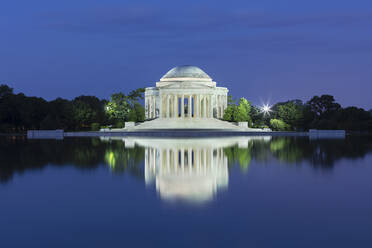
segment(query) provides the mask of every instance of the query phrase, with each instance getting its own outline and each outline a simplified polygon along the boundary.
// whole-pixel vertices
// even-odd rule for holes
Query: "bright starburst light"
[[[269,115],[272,110],[271,111],[271,106],[267,104],[264,104],[261,108],[262,113],[264,113],[264,115]]]

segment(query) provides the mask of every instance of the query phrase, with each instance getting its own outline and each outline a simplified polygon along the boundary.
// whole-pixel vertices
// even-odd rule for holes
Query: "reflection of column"
[[[192,149],[190,148],[188,148],[188,160],[189,158],[188,163],[189,169],[190,175],[192,171],[192,165],[193,167],[192,162]],[[194,154],[194,162],[195,160],[195,152]]]
[[[184,111],[185,113],[184,104],[184,96],[182,93],[181,104],[181,118],[184,118]]]
[[[188,117],[191,118],[192,116],[192,108],[191,107],[192,97],[193,96],[189,95],[188,102]]]
[[[167,169],[168,173],[170,170],[170,150],[168,149],[166,149],[166,155]]]
[[[173,150],[173,156],[174,162],[173,160],[174,171],[176,171],[178,167],[178,150],[174,149]]]
[[[214,167],[214,162],[213,153],[214,149],[212,147],[210,150],[210,161],[211,169],[215,168]]]
[[[188,148],[188,166],[190,170],[192,166],[192,152],[191,148]]]
[[[145,151],[145,166],[149,165],[148,164],[148,148],[146,148]]]
[[[200,163],[200,151],[197,147],[195,150],[196,150],[196,161],[195,165],[197,173],[199,171]]]
[[[154,171],[155,173],[156,163],[156,149],[154,148],[152,148],[150,161],[151,161],[152,168]]]
[[[182,174],[184,171],[184,161],[185,163],[184,159],[185,161],[184,150],[182,147],[181,152],[181,159],[180,157],[181,161]]]
[[[204,174],[206,172],[207,162],[207,155],[206,148],[203,148],[203,150],[204,158],[203,156],[204,162],[203,166]]]

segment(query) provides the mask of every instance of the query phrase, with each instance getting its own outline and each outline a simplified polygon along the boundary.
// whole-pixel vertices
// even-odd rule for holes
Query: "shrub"
[[[124,121],[118,121],[117,123],[116,121],[115,127],[118,128],[124,128],[125,124]]]
[[[91,126],[91,130],[94,131],[99,131],[100,127],[100,124],[98,123],[92,123]]]
[[[270,122],[270,126],[273,130],[278,131],[285,131],[290,130],[290,126],[288,124],[281,120],[277,119],[271,119]]]

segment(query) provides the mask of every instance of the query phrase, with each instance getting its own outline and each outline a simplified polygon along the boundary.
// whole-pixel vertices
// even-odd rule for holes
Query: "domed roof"
[[[162,79],[181,78],[188,78],[207,79],[211,79],[204,71],[199,68],[195,66],[187,65],[183,65],[185,66],[179,66],[175,67],[167,72],[162,78]]]

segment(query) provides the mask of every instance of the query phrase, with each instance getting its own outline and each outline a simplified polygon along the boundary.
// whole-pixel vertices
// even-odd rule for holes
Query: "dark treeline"
[[[33,129],[46,129],[81,130],[96,130],[109,125],[113,127],[123,127],[125,121],[143,121],[145,113],[143,108],[139,101],[143,96],[144,89],[138,89],[131,92],[127,95],[120,93],[113,94],[109,100],[101,100],[94,96],[80,96],[70,100],[59,98],[51,101],[47,101],[42,98],[25,96],[23,93],[15,94],[12,88],[6,85],[0,85],[0,132],[14,133],[27,131]]]
[[[59,98],[49,101],[36,97],[28,97],[21,93],[15,94],[12,88],[6,85],[0,85],[0,132],[14,133],[26,131],[32,129],[62,129],[67,131],[90,130],[98,130],[103,127],[110,127],[123,128],[126,121],[141,122],[145,120],[145,110],[139,101],[143,98],[144,88],[131,91],[127,95],[120,93],[112,94],[109,100],[99,99],[94,96],[80,96],[70,100]],[[241,98],[237,103],[230,97],[224,115],[224,120],[235,122],[248,122],[249,127],[262,128],[270,128],[277,131],[299,131],[311,129],[341,129],[351,131],[372,131],[372,110],[367,111],[361,108],[353,107],[342,108],[330,94],[329,95],[315,96],[305,103],[300,100],[292,100],[275,104],[270,109],[254,106],[245,98]]]
[[[361,108],[353,107],[342,108],[335,100],[333,96],[329,95],[324,95],[320,96],[315,96],[305,103],[300,100],[293,100],[278,103],[269,108],[253,106],[243,98],[240,99],[238,104],[231,100],[223,118],[229,121],[247,121],[250,126],[260,128],[269,128],[279,131],[299,131],[311,129],[339,129],[351,131],[372,131],[372,110],[367,111]]]

